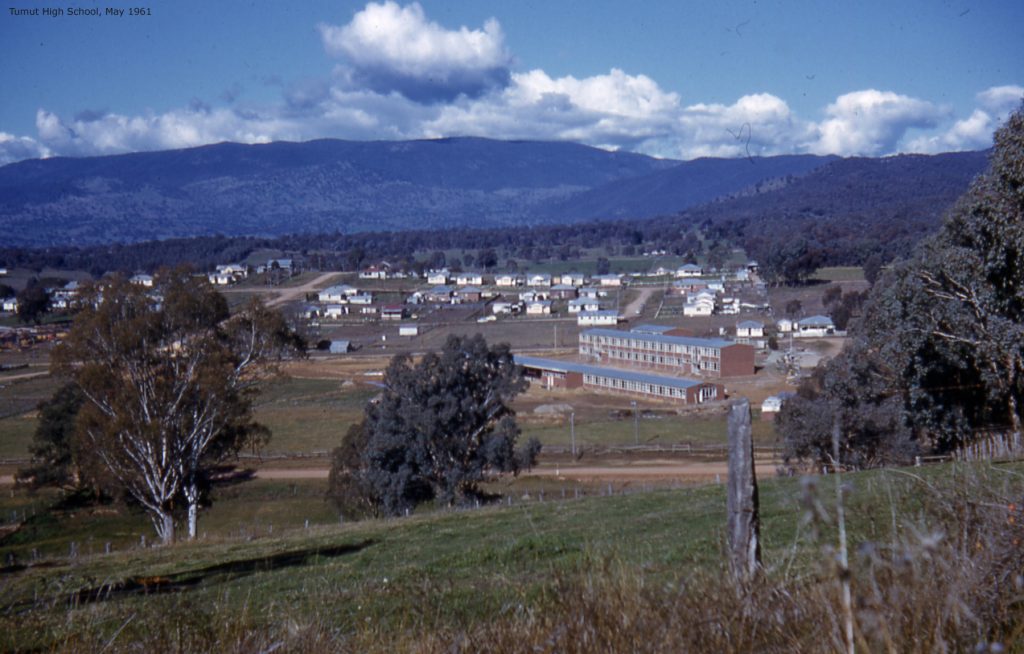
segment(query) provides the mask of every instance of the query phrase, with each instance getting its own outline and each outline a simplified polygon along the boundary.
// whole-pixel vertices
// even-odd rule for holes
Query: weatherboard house
[[[724,387],[719,383],[655,375],[644,372],[584,364],[534,357],[515,355],[515,363],[523,367],[526,378],[538,381],[544,389],[565,389],[586,388],[592,390],[671,401],[687,405],[725,399]]]
[[[822,337],[830,335],[835,332],[835,327],[831,318],[821,315],[816,315],[799,320],[796,324],[795,335],[801,337]]]
[[[714,377],[728,377],[754,375],[754,347],[721,339],[710,339],[647,333],[628,332],[619,330],[598,328],[581,331],[579,338],[579,353],[581,358],[620,365],[668,370],[681,374],[701,374]]]

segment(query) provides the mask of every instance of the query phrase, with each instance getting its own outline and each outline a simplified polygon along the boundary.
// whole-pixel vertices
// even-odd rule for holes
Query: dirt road
[[[676,463],[604,466],[542,467],[521,474],[525,476],[582,480],[624,480],[683,479],[688,480],[721,478],[725,479],[728,474],[728,462],[692,462]],[[289,480],[327,479],[330,470],[323,468],[287,469],[283,468],[265,468],[256,471],[255,476],[260,479]],[[762,478],[774,477],[776,464],[767,462],[757,464],[757,474]]]
[[[331,278],[335,277],[340,274],[336,271],[322,274],[307,282],[296,287],[257,288],[249,287],[221,289],[222,293],[254,293],[264,295],[272,295],[274,296],[265,302],[268,307],[278,306],[294,300],[304,298],[305,294],[323,288]]]
[[[652,294],[658,289],[654,287],[642,287],[637,298],[633,300],[630,304],[626,306],[621,315],[627,319],[631,318],[640,314],[644,306]]]

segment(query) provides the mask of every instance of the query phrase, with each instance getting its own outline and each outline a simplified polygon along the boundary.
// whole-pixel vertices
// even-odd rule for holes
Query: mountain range
[[[703,159],[681,162],[563,142],[499,141],[477,138],[451,138],[438,140],[358,142],[336,140],[248,145],[225,143],[180,150],[80,158],[57,158],[24,161],[0,167],[0,227],[9,246],[22,247],[94,245],[220,234],[230,236],[503,227],[524,227],[602,219],[635,219],[671,215],[716,201],[778,193],[814,172],[819,176],[847,161],[835,157],[804,155],[738,159]],[[899,169],[899,181],[912,195],[916,186],[914,161],[925,171],[929,157],[919,157]],[[983,167],[984,156],[967,152],[957,170],[968,170],[967,181]]]

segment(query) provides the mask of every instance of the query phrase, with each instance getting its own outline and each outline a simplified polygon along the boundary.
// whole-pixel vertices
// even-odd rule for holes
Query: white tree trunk
[[[173,516],[169,511],[162,510],[154,513],[152,519],[157,534],[163,545],[168,545],[174,543],[175,531]]]
[[[197,524],[198,502],[189,501],[188,508],[188,536],[189,540],[194,540],[197,535]]]

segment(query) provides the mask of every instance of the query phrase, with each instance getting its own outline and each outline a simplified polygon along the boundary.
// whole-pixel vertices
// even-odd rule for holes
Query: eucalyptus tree
[[[160,273],[153,292],[115,277],[109,284],[90,286],[83,294],[82,307],[66,340],[56,348],[53,360],[54,371],[70,378],[80,388],[84,400],[75,425],[101,461],[131,497],[146,509],[162,542],[172,542],[175,534],[175,509],[180,502],[186,506],[189,538],[195,538],[198,512],[208,469],[265,432],[252,420],[251,397],[262,380],[266,378],[273,360],[298,350],[298,344],[281,316],[256,301],[232,317],[224,298],[204,280],[182,271]]]
[[[359,443],[358,470],[335,470],[333,478],[351,480],[359,489],[384,513],[397,514],[431,498],[449,506],[481,497],[480,484],[500,472],[515,472],[534,463],[540,446],[534,439],[517,450],[516,445],[520,433],[510,401],[528,385],[506,344],[489,347],[482,335],[470,337],[450,336],[440,353],[428,353],[418,362],[403,354],[393,358],[384,375],[384,390],[378,401],[367,405],[362,432],[346,438],[347,447]],[[336,466],[353,466],[353,456],[343,447],[336,454]]]

